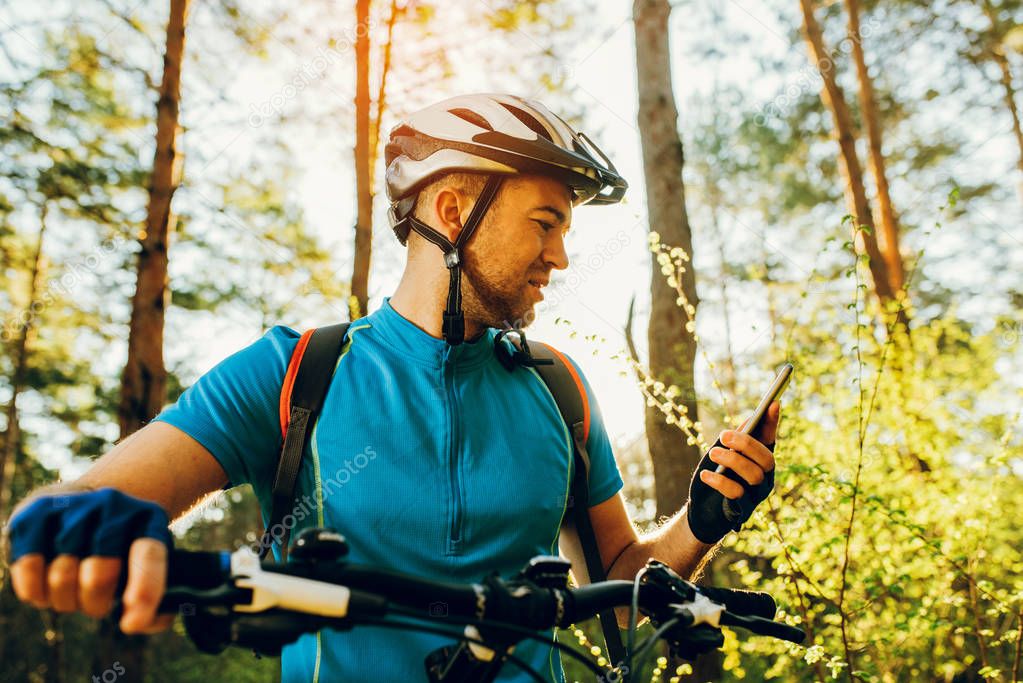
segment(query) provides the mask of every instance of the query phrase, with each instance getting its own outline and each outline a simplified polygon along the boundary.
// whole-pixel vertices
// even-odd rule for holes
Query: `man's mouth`
[[[540,288],[546,287],[549,283],[549,279],[543,279],[535,278],[537,279],[532,279],[528,281],[530,285],[535,287]]]
[[[545,278],[535,278],[528,281],[528,282],[536,291],[537,295],[541,301],[545,298],[541,290],[549,284],[549,280]]]

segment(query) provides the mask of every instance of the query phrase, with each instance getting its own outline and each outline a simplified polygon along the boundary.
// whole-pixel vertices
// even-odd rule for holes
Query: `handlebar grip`
[[[745,617],[727,613],[721,616],[721,624],[728,626],[738,626],[746,629],[756,634],[775,638],[798,644],[802,643],[806,637],[805,631],[787,624],[754,616]]]
[[[759,632],[767,636],[776,638],[797,644],[802,644],[806,638],[807,633],[803,630],[780,622],[773,621],[767,623],[771,624]]]
[[[167,582],[168,587],[181,586],[186,586],[198,589],[212,589],[221,585],[230,573],[230,555],[226,552],[191,551],[175,549],[169,555]]]
[[[776,604],[772,596],[765,592],[750,591],[717,587],[697,586],[700,592],[713,601],[725,605],[726,609],[734,614],[746,616],[755,616],[770,620],[775,618],[777,609]]]

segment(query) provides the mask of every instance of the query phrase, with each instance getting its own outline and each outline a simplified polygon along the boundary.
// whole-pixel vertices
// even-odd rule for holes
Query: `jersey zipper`
[[[448,346],[445,350],[443,363],[445,387],[447,394],[449,425],[448,461],[449,473],[449,484],[451,491],[451,516],[447,548],[447,554],[457,554],[461,551],[462,537],[462,487],[459,458],[460,432],[459,428],[457,396],[455,391],[454,382],[455,366],[451,357],[452,347]]]

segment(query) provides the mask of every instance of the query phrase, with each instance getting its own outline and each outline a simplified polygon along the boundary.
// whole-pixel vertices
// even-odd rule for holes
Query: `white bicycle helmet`
[[[464,331],[460,292],[461,250],[489,207],[504,177],[524,173],[548,176],[564,182],[575,194],[574,204],[611,204],[621,201],[628,186],[607,157],[586,135],[573,129],[539,102],[505,94],[472,94],[450,98],[413,113],[392,129],[385,149],[386,187],[391,204],[389,215],[392,228],[401,243],[405,245],[410,231],[414,230],[443,250],[451,278],[442,334],[449,344],[456,345],[463,341]],[[412,216],[419,190],[442,174],[452,172],[474,172],[491,175],[455,243]]]

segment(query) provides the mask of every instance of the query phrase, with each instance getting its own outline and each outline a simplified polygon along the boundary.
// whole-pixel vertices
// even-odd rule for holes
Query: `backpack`
[[[280,524],[294,504],[294,490],[303,454],[332,378],[350,322],[307,330],[300,338],[292,354],[282,386],[279,409],[283,441],[271,497],[271,513],[262,537],[260,557],[265,558],[275,540],[279,543],[282,561],[287,561],[287,547],[291,530]],[[589,402],[581,378],[575,369],[561,353],[546,344],[533,342],[533,346],[526,346],[523,335],[514,352],[508,352],[506,346],[495,344],[499,358],[509,372],[519,365],[533,366],[554,398],[560,413],[572,437],[575,469],[561,529],[577,534],[589,580],[592,584],[606,579],[588,512],[588,475],[590,463],[586,445],[590,424]],[[606,645],[612,662],[620,662],[625,652],[613,609],[599,614]],[[281,538],[275,538],[271,530],[279,526],[284,530]]]

